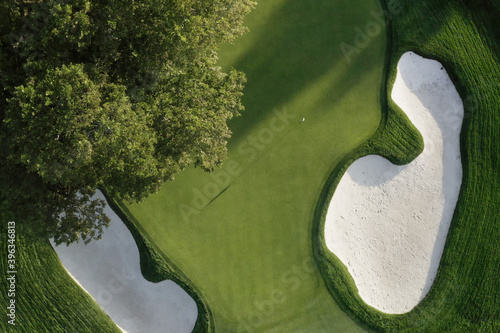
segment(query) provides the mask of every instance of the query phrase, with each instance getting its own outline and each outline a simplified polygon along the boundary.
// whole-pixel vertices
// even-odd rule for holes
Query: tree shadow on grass
[[[328,93],[328,99],[334,101],[343,95],[358,83],[363,74],[372,70],[375,66],[382,65],[371,61],[370,44],[380,43],[379,39],[385,37],[385,30],[381,29],[379,34],[370,38],[370,42],[358,55],[354,55],[349,65],[340,47],[341,42],[353,45],[357,33],[354,27],[364,28],[368,22],[375,20],[370,11],[381,11],[374,3],[363,4],[366,10],[354,9],[353,5],[344,1],[322,1],[306,2],[298,0],[284,2],[282,7],[274,12],[266,23],[270,27],[261,30],[269,32],[257,39],[252,48],[232,66],[246,73],[248,80],[244,93],[243,102],[246,108],[242,116],[231,121],[230,126],[234,134],[230,144],[236,142],[241,138],[245,137],[254,124],[261,122],[273,109],[281,107],[294,96],[308,87],[334,68],[348,68]]]

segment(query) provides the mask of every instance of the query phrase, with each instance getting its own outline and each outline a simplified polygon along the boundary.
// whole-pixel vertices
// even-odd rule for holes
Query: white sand
[[[459,145],[459,137],[463,116],[463,104],[448,75],[439,62],[423,58],[409,51],[399,60],[397,77],[391,96],[422,134],[425,146],[423,153],[407,166],[396,166],[380,156],[371,155],[359,159],[352,164],[342,178],[331,201],[325,223],[325,237],[327,246],[346,266],[354,279],[360,295],[366,303],[386,313],[406,313],[417,305],[427,294],[435,278],[462,181],[462,170]]]
[[[140,271],[139,254],[136,244],[130,232],[119,218],[108,206],[105,211],[111,220],[111,225],[104,233],[103,238],[98,241],[93,241],[86,246],[82,243],[69,246],[63,245],[54,248],[67,270],[77,283],[88,292],[99,305],[121,329],[125,333],[143,333],[170,332],[174,333],[191,332],[197,319],[197,307],[193,299],[180,287],[175,283],[169,280],[158,283],[151,283],[144,279]],[[95,195],[103,199],[103,194],[99,192]]]

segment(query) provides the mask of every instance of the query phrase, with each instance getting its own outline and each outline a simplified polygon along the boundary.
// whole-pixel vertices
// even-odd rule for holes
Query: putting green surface
[[[229,143],[229,155],[223,167],[211,174],[195,169],[184,170],[175,180],[164,185],[159,193],[138,204],[128,206],[152,241],[198,288],[213,314],[216,332],[355,332],[362,331],[333,301],[314,262],[311,237],[314,210],[320,193],[332,167],[375,132],[381,119],[381,93],[386,46],[386,31],[384,25],[373,31],[360,52],[347,61],[340,47],[342,41],[355,46],[356,26],[364,31],[367,23],[376,21],[372,13],[382,11],[379,1],[329,1],[273,0],[260,3],[245,21],[251,31],[232,45],[225,46],[220,55],[222,67],[232,66],[245,72],[248,78],[244,97],[245,113],[230,124],[234,135]]]

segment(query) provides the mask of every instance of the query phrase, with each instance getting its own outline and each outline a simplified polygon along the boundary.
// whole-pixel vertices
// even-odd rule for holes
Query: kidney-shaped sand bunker
[[[424,151],[408,165],[398,166],[379,156],[371,155],[358,159],[349,167],[339,183],[331,200],[325,223],[325,238],[327,246],[347,267],[355,282],[360,295],[367,304],[387,313],[404,313],[409,311],[423,299],[429,290],[436,275],[449,227],[457,201],[462,179],[462,170],[459,139],[463,116],[463,104],[445,69],[439,62],[423,58],[412,52],[407,52],[399,59],[397,76],[392,92],[392,98],[421,133],[424,140]]]

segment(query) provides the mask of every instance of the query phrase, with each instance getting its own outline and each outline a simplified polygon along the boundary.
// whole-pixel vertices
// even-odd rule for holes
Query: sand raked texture
[[[108,206],[105,211],[111,221],[109,228],[105,230],[102,240],[94,241],[85,246],[82,242],[68,246],[61,245],[54,248],[65,268],[81,287],[85,289],[123,332],[128,333],[167,333],[190,333],[194,327],[197,317],[197,307],[193,299],[180,287],[174,282],[169,280],[158,283],[152,283],[145,280],[140,271],[139,252],[133,237],[122,221]],[[95,195],[106,200],[100,191]]]
[[[348,169],[341,179],[330,203],[325,224],[325,237],[327,246],[346,266],[354,279],[360,295],[366,303],[384,312],[396,314],[408,312],[424,298],[434,281],[457,200],[462,179],[462,167],[460,154],[459,139],[463,116],[463,104],[446,71],[439,62],[423,58],[412,52],[407,52],[399,59],[397,76],[392,92],[392,98],[422,134],[425,147],[423,152],[408,165],[398,166],[379,156],[371,155],[356,160]]]

